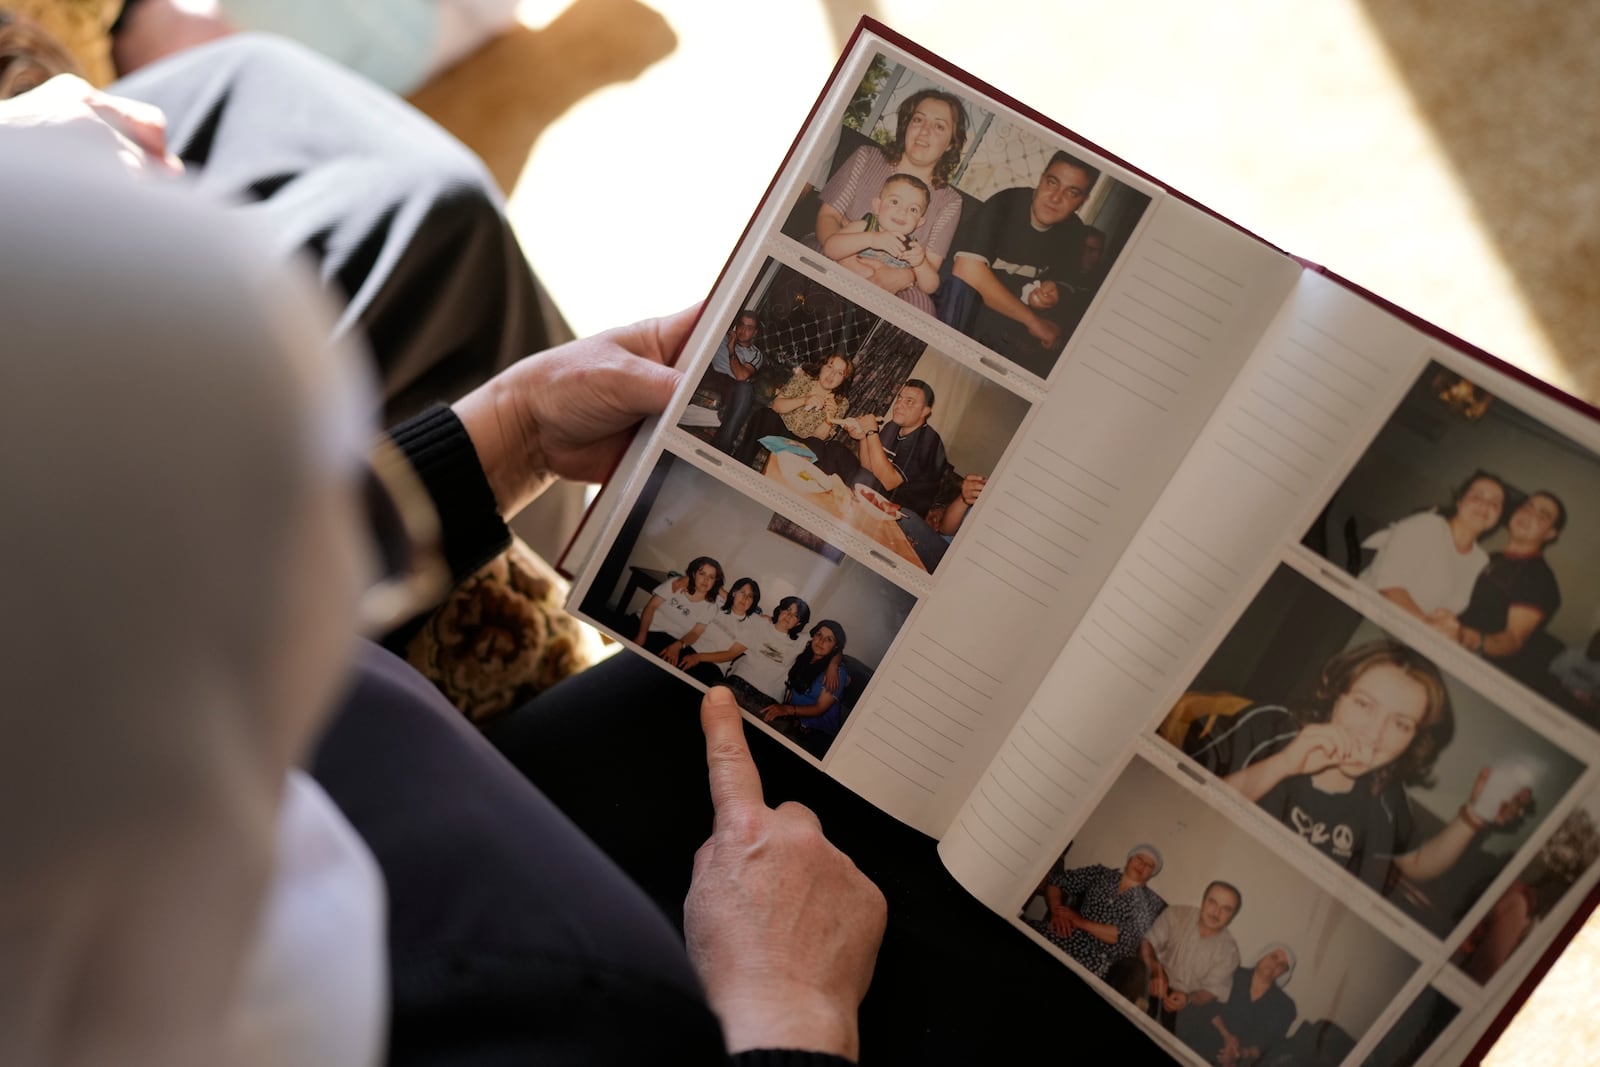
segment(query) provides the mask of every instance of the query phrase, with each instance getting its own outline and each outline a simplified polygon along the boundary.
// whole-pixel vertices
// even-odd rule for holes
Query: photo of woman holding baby
[[[910,94],[897,109],[894,140],[887,145],[867,144],[856,149],[823,186],[815,227],[815,248],[928,314],[935,313],[931,295],[939,286],[938,270],[949,252],[963,206],[960,194],[949,184],[961,159],[968,139],[968,116],[960,99],[946,91],[929,88]]]

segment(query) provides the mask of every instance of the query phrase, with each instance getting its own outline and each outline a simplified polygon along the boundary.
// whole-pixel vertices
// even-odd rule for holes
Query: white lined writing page
[[[1151,728],[1291,542],[1297,541],[1351,458],[1367,445],[1425,362],[1425,338],[1399,320],[1318,275],[1306,272],[1124,554],[960,812],[940,848],[947,865],[969,890],[996,908],[1006,908],[1063,847],[1087,810],[1080,806],[1059,818],[1065,792],[1097,794],[1121,765],[1135,737]],[[1039,848],[1038,824],[1057,819]]]
[[[1050,383],[938,570],[937,580],[834,747],[828,771],[884,810],[934,836],[943,831],[1021,712],[1122,552],[1293,287],[1301,269],[1290,259],[1179,201],[1160,200],[1139,238],[1124,252],[1101,300],[1080,327]]]

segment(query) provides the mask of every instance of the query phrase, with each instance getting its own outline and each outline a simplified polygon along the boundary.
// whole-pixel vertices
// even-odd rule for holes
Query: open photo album
[[[572,608],[616,640],[697,686],[728,685],[751,719],[838,782],[933,839],[953,878],[1133,1019],[1179,1064],[1455,1064],[1479,1055],[1594,901],[1600,847],[1600,422],[1596,411],[1242,229],[875,23],[863,21],[735,251],[678,361],[686,381],[669,410],[640,433],[563,562],[573,579]]]

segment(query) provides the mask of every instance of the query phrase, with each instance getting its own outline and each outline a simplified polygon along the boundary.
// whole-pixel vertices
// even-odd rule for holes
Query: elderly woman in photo
[[[1488,555],[1479,543],[1499,527],[1506,499],[1505,484],[1496,476],[1479,470],[1455,491],[1450,507],[1409,515],[1367,538],[1363,545],[1378,552],[1359,578],[1410,614],[1442,629],[1450,626],[1470,601],[1475,581],[1488,562]]]
[[[1449,696],[1436,665],[1410,648],[1392,639],[1378,639],[1340,652],[1325,664],[1310,700],[1300,705],[1259,704],[1242,710],[1212,737],[1200,736],[1198,721],[1183,745],[1183,750],[1376,891],[1387,891],[1393,868],[1414,881],[1428,881],[1446,874],[1486,828],[1514,823],[1531,800],[1531,792],[1523,787],[1486,816],[1475,809],[1490,772],[1485,767],[1455,815],[1426,840],[1413,819],[1405,785],[1429,783],[1437,759],[1454,735],[1454,719]]]
[[[1072,869],[1054,869],[1047,879],[1044,889],[1048,912],[1039,920],[1024,920],[1098,977],[1107,978],[1114,964],[1129,960],[1136,962],[1140,943],[1167,904],[1145,884],[1160,873],[1163,863],[1161,852],[1153,845],[1146,843],[1129,850],[1123,869],[1095,865]],[[1142,996],[1146,985],[1142,979],[1128,984]]]
[[[769,405],[756,411],[737,457],[748,465],[756,459],[761,450],[760,439],[772,435],[802,440],[828,441],[834,431],[833,422],[844,418],[849,409],[846,387],[854,372],[854,363],[840,351],[826,357],[814,367],[796,368],[788,382],[779,388]]]
[[[721,564],[709,556],[700,556],[690,562],[683,576],[669,579],[654,590],[641,616],[636,643],[670,663],[677,666],[685,647],[692,646],[704,631],[716,612],[717,599],[725,580]]]
[[[949,252],[961,213],[962,197],[949,183],[961,159],[968,137],[968,118],[960,98],[941,90],[925,89],[909,95],[897,109],[895,139],[888,145],[864,145],[851,154],[823,187],[815,229],[816,247],[834,260],[844,260],[876,247],[911,265],[904,267],[881,266],[870,280],[931,315],[935,309],[929,295],[937,289],[937,272]],[[841,231],[870,215],[888,180],[894,174],[911,175],[926,185],[930,194],[919,225],[911,232],[909,242],[893,241],[894,249],[882,248],[888,235],[863,229],[844,235]]]
[[[1222,1067],[1252,1067],[1266,1059],[1287,1036],[1298,1012],[1294,1000],[1284,991],[1295,971],[1296,955],[1288,945],[1276,942],[1265,947],[1252,967],[1240,967],[1234,972],[1229,997],[1180,1018],[1177,1035],[1206,1061]]]

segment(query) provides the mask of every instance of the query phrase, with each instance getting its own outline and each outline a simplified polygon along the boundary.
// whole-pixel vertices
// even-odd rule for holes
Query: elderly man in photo
[[[1174,1031],[1180,1014],[1186,1008],[1228,1000],[1231,980],[1240,962],[1238,947],[1228,928],[1242,906],[1242,895],[1235,885],[1216,879],[1205,888],[1200,906],[1171,905],[1157,918],[1139,945],[1139,956],[1149,971],[1147,1012],[1169,1031]]]
[[[712,442],[719,450],[731,453],[738,443],[738,438],[755,406],[755,376],[764,363],[764,354],[752,343],[760,328],[759,318],[754,312],[746,310],[740,312],[728,333],[718,345],[706,381],[721,386],[721,398],[719,409],[720,427]]]
[[[953,263],[954,277],[974,291],[982,303],[968,323],[957,323],[967,334],[994,351],[1042,377],[1049,373],[1086,303],[1069,299],[1065,283],[1082,275],[1086,261],[1085,248],[1090,228],[1075,214],[1087,200],[1100,172],[1064,150],[1055,152],[1034,188],[1018,187],[995,192],[979,209],[973,225],[960,239]]]

